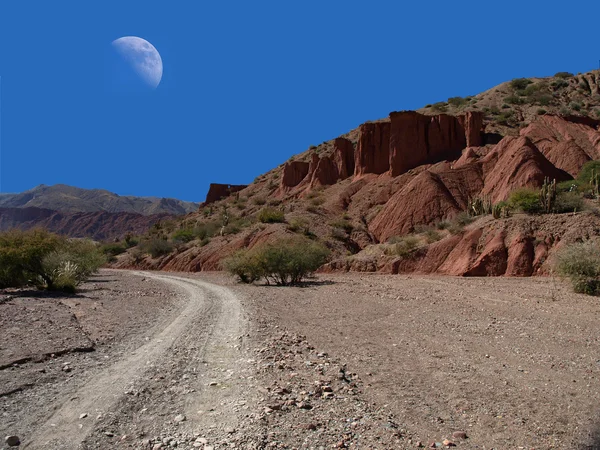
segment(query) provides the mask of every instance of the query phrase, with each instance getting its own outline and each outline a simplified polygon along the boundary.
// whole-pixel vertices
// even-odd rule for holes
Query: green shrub
[[[532,81],[526,78],[519,78],[517,79],[513,79],[510,83],[511,88],[515,90],[522,90],[526,88],[529,84],[532,84]]]
[[[583,165],[577,177],[577,181],[588,184],[592,182],[592,173],[599,174],[600,172],[600,160],[595,160],[587,162]]]
[[[388,250],[388,254],[390,254],[404,258],[412,254],[415,249],[417,248],[419,241],[417,237],[410,235],[404,236],[391,238],[388,242],[393,246]]]
[[[581,110],[583,106],[580,102],[574,102],[576,101],[572,102],[569,105],[570,108],[575,111],[579,111]]]
[[[172,240],[177,243],[186,243],[191,241],[195,239],[196,237],[194,230],[190,229],[182,229],[175,231],[172,236]]]
[[[427,242],[430,244],[439,241],[442,237],[442,236],[439,232],[434,229],[430,228],[423,233],[425,237]]]
[[[555,268],[559,274],[570,279],[574,288],[575,292],[591,295],[600,295],[600,248],[597,243],[590,241],[575,243],[564,247],[557,253]]]
[[[470,216],[468,212],[464,211],[463,211],[459,213],[454,217],[453,222],[463,227],[472,223],[475,219],[474,217]]]
[[[554,75],[555,78],[566,79],[564,78],[569,78],[573,77],[573,74],[568,72],[559,72]]]
[[[525,103],[525,100],[522,98],[516,95],[511,95],[504,98],[504,102],[511,105],[519,105]]]
[[[464,105],[469,101],[465,98],[461,97],[457,96],[458,97],[453,97],[449,98],[447,103],[455,107],[459,107]]]
[[[252,199],[252,202],[256,205],[257,205],[261,206],[266,204],[266,199],[263,197],[256,197]]]
[[[585,188],[586,185],[587,184],[579,180],[567,180],[569,181],[564,181],[557,184],[557,193],[566,192],[582,192],[582,188]]]
[[[557,213],[563,213],[583,211],[584,207],[584,202],[582,196],[579,192],[573,191],[575,192],[559,192],[557,195],[554,207],[554,211]]]
[[[434,103],[431,107],[434,111],[442,112],[446,112],[448,108],[448,104],[445,102],[436,102],[438,103]]]
[[[101,252],[109,257],[113,257],[123,253],[127,251],[127,247],[123,243],[117,242],[115,243],[107,243],[101,246],[100,249]]]
[[[347,233],[351,233],[354,228],[353,226],[348,220],[344,219],[341,219],[330,222],[332,227],[344,230]]]
[[[445,220],[441,220],[435,224],[435,228],[439,230],[444,230],[449,228],[451,224],[450,221]]]
[[[542,206],[540,202],[540,195],[538,190],[527,188],[522,188],[511,193],[508,202],[511,208],[529,214],[537,214],[542,212]]]
[[[57,289],[73,291],[75,286],[95,272],[106,260],[96,245],[89,240],[75,239],[69,239],[41,230],[19,231],[16,230],[0,234],[0,287],[14,287],[26,284],[36,284],[49,289]]]
[[[262,223],[281,223],[285,221],[285,217],[283,211],[276,209],[267,207],[261,210],[258,215],[258,220]]]
[[[174,248],[173,244],[165,240],[161,239],[152,239],[141,243],[140,247],[143,252],[149,254],[154,258],[165,255],[170,253]]]
[[[540,108],[536,111],[537,115],[543,115],[547,113],[546,109]]]
[[[264,276],[262,267],[256,253],[246,250],[240,250],[224,260],[222,264],[223,268],[232,275],[238,277],[239,281],[243,283],[252,283]]]
[[[264,244],[249,250],[243,250],[223,261],[223,267],[242,282],[249,283],[265,277],[267,284],[287,285],[297,284],[325,263],[329,255],[329,250],[320,244],[302,237],[284,238],[272,243]]]
[[[570,84],[568,82],[562,79],[551,82],[551,86],[556,90],[569,86],[568,85]]]

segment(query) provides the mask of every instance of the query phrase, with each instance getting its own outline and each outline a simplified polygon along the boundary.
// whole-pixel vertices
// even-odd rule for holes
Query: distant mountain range
[[[28,208],[32,207],[69,213],[96,212],[123,213],[135,213],[147,216],[160,214],[181,215],[196,211],[200,207],[198,203],[184,201],[168,198],[123,196],[101,189],[84,189],[61,184],[51,186],[41,185],[24,192],[13,194],[0,194],[0,208]]]

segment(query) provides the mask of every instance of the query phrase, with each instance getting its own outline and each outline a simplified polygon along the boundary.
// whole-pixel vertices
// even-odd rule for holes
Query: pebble
[[[186,416],[182,414],[178,414],[174,419],[175,422],[177,423],[184,422],[186,420]]]
[[[447,439],[444,439],[442,443],[443,445],[447,447],[452,447],[457,445],[453,443],[453,442]]]
[[[453,431],[452,437],[456,439],[467,439],[467,433],[464,431],[455,431],[454,433]]]
[[[20,440],[18,436],[12,435],[10,436],[6,436],[5,441],[6,444],[10,447],[19,446],[20,444]]]
[[[81,415],[80,413],[79,419],[83,419],[87,417],[89,415],[86,413],[82,413]]]

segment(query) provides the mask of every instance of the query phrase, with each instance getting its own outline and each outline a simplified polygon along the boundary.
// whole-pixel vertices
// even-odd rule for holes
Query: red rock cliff
[[[355,157],[355,177],[370,173],[381,174],[387,172],[394,177],[418,166],[460,156],[460,151],[469,146],[478,146],[482,144],[481,133],[483,125],[483,113],[469,112],[462,116],[456,117],[443,114],[435,116],[426,116],[413,111],[391,112],[389,122],[368,123],[361,125],[358,147]]]
[[[223,184],[211,183],[206,197],[205,204],[212,203],[227,197],[234,193],[239,191],[247,187],[247,185],[237,185]]]

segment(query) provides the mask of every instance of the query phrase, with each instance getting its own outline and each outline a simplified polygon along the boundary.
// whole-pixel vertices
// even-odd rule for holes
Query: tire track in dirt
[[[191,354],[207,362],[219,365],[225,370],[235,366],[239,361],[239,352],[228,344],[238,336],[243,328],[240,303],[236,296],[227,289],[202,281],[162,274],[154,274],[143,272],[131,272],[135,275],[156,279],[172,285],[186,296],[187,302],[176,317],[143,345],[91,377],[85,385],[67,398],[60,399],[52,416],[38,428],[37,432],[24,444],[24,448],[43,448],[78,449],[87,437],[91,435],[99,418],[109,412],[119,416],[118,405],[131,385],[144,385],[149,367],[159,364],[172,364],[185,362]],[[220,391],[199,389],[197,395],[185,397],[186,412],[198,409],[210,398],[221,395]],[[189,351],[177,352],[174,357],[169,350],[176,345],[193,348]],[[237,395],[238,389],[230,389],[227,395]],[[80,420],[80,414],[89,414],[85,420]]]

